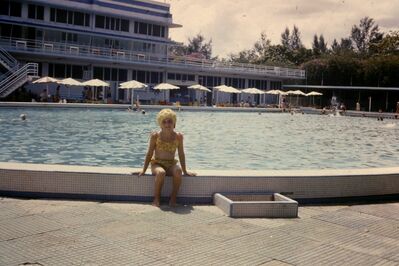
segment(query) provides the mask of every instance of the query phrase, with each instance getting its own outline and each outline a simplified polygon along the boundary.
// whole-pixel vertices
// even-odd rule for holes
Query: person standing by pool
[[[42,89],[44,90],[40,93],[39,98],[40,96],[40,102],[44,102],[47,101],[47,93],[46,89]]]
[[[155,184],[153,205],[159,207],[160,203],[161,192],[164,182],[165,175],[171,175],[173,178],[173,187],[169,203],[170,206],[175,206],[177,196],[182,180],[182,174],[195,177],[196,173],[188,172],[186,168],[184,148],[183,145],[183,134],[175,131],[176,121],[176,113],[170,109],[162,109],[157,116],[157,122],[161,129],[160,131],[151,133],[149,145],[145,159],[143,168],[141,172],[137,173],[139,177],[144,175],[150,163],[152,173],[155,177]],[[178,162],[175,158],[176,149],[177,149],[181,167],[177,164]]]

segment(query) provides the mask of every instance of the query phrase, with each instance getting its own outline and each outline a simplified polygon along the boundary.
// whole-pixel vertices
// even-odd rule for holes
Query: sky
[[[358,25],[361,18],[367,16],[373,18],[383,32],[388,32],[392,30],[399,30],[399,0],[286,0],[161,0],[171,5],[171,12],[173,16],[173,22],[182,25],[182,28],[174,28],[170,30],[170,37],[175,41],[187,43],[187,39],[200,33],[208,40],[212,38],[213,56],[218,55],[222,58],[232,53],[236,53],[242,50],[252,48],[254,43],[260,39],[260,34],[264,31],[273,44],[280,44],[281,34],[287,26],[291,32],[295,24],[300,30],[302,42],[307,48],[311,48],[313,36],[323,34],[328,46],[330,46],[335,37],[338,40],[348,37],[353,25]]]

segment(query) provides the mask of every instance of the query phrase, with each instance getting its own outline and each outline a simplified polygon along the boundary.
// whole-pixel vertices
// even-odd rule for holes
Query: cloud
[[[249,49],[259,39],[261,32],[265,32],[274,44],[280,43],[281,34],[287,26],[291,30],[296,24],[301,32],[302,42],[310,49],[314,34],[322,34],[330,45],[335,37],[337,40],[348,37],[352,26],[359,23],[361,18],[368,16],[374,19],[382,31],[399,30],[399,1],[381,0],[377,1],[369,0],[319,0],[315,1],[287,0],[283,1],[279,0],[249,0],[245,1],[233,0],[165,0],[171,4],[171,12],[176,23],[182,24],[184,28],[172,29],[170,35],[174,40],[187,43],[187,39],[199,33],[203,34],[206,39],[212,39],[213,49],[213,55],[224,57],[231,53],[236,53],[244,49]]]

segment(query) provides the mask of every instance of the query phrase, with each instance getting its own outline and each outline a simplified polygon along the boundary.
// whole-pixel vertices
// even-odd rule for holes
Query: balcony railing
[[[102,59],[127,63],[181,68],[185,69],[190,68],[195,70],[208,71],[213,71],[230,74],[251,74],[272,77],[300,79],[304,79],[306,75],[304,70],[289,68],[238,63],[214,61],[214,60],[199,59],[181,56],[170,56],[166,57],[162,55],[133,51],[129,50],[100,47],[88,45],[83,45],[72,43],[43,41],[35,40],[11,38],[0,38],[0,45],[12,52],[21,52],[43,54],[57,56],[64,55],[64,56],[95,59]]]

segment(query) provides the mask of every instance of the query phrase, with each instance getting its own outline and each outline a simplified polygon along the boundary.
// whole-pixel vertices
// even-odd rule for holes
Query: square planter
[[[296,218],[298,214],[298,202],[291,199],[278,193],[260,194],[249,194],[241,193],[243,194],[214,193],[214,204],[225,212],[228,216],[236,218],[252,217],[275,218]]]

